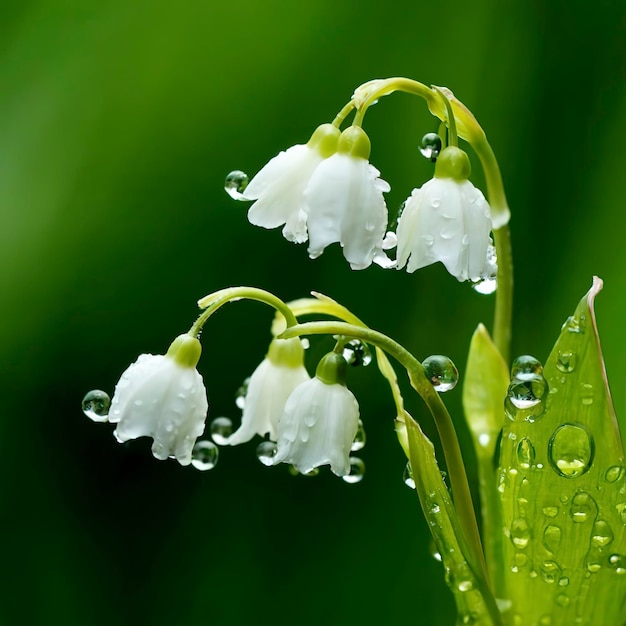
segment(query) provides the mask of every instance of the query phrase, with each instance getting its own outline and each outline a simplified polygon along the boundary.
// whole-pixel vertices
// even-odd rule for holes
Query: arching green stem
[[[484,559],[481,541],[462,455],[452,420],[443,402],[426,377],[422,364],[402,346],[387,336],[371,329],[340,322],[309,322],[288,328],[280,337],[285,338],[311,334],[339,334],[361,339],[379,348],[397,360],[407,371],[411,384],[425,402],[434,418],[440,437],[449,474],[456,507],[469,546],[472,551],[473,560],[481,569],[485,580],[489,580]]]
[[[434,86],[433,88],[438,94],[444,103],[445,104],[449,138],[448,145],[458,147],[458,140],[455,117],[453,111],[450,101],[440,88]]]
[[[198,306],[203,309],[206,309],[197,319],[189,330],[189,334],[195,337],[198,337],[205,323],[211,315],[224,305],[230,302],[244,299],[260,301],[272,307],[284,317],[287,327],[297,325],[297,319],[287,304],[270,292],[258,288],[250,287],[234,287],[221,290],[208,295],[198,301]]]
[[[332,123],[335,127],[339,128],[347,116],[354,110],[355,106],[354,102],[352,100],[345,105],[342,109],[336,116]]]

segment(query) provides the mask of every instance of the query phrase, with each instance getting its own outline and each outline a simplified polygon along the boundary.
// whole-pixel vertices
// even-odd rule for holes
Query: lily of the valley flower
[[[458,148],[450,146],[442,151],[438,158],[434,178],[418,189],[413,190],[398,221],[397,235],[398,245],[397,254],[398,268],[406,267],[411,272],[441,260],[449,272],[460,281],[476,281],[493,276],[495,270],[493,256],[490,251],[492,225],[489,206],[481,191],[474,187],[469,180],[470,166],[468,156]]]
[[[109,415],[109,421],[118,424],[114,434],[120,443],[143,436],[153,438],[152,453],[158,459],[163,460],[174,455],[182,466],[191,463],[191,453],[196,440],[204,431],[204,424],[208,410],[208,402],[202,378],[195,368],[201,353],[200,342],[194,337],[184,334],[174,340],[166,355],[142,354],[122,375],[116,387]]]
[[[355,397],[344,385],[347,363],[341,355],[331,352],[320,361],[314,378],[299,385],[292,393],[287,401],[283,414],[278,424],[277,452],[274,458],[274,464],[285,462],[293,464],[301,473],[307,473],[319,466],[329,463],[334,474],[344,476],[350,473],[349,452],[358,428],[359,410]]]
[[[318,127],[307,144],[298,144],[282,152],[268,162],[249,183],[243,194],[245,199],[256,200],[247,213],[251,224],[270,229],[284,225],[283,234],[287,240],[298,243],[304,242],[308,239],[306,217],[303,205],[303,193],[313,172],[320,163],[335,152],[340,132],[336,127],[330,124],[325,124]]]
[[[304,351],[299,337],[285,340],[273,339],[266,357],[256,369],[249,380],[240,428],[228,438],[228,444],[235,445],[249,441],[255,434],[264,435],[268,433],[274,442],[278,435],[277,426],[288,398],[296,387],[310,378],[304,366]]]

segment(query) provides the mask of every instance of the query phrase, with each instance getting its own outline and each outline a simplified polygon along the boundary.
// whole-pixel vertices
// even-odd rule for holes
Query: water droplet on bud
[[[82,409],[85,415],[94,422],[100,422],[98,423],[108,422],[108,415],[111,402],[109,395],[105,392],[100,390],[90,390],[84,397],[82,401]]]
[[[423,363],[426,376],[433,385],[436,391],[440,392],[445,392],[454,388],[458,381],[458,371],[451,359],[443,355],[433,355],[426,358]]]
[[[195,444],[192,450],[192,457],[191,464],[197,469],[201,471],[205,471],[213,469],[217,464],[219,453],[218,447],[212,442],[205,440],[201,440]]]
[[[442,148],[442,141],[440,136],[436,133],[431,132],[424,135],[422,138],[419,149],[422,155],[433,162],[435,162]]]
[[[247,186],[249,181],[249,179],[246,173],[240,170],[231,171],[226,177],[224,188],[227,193],[235,200],[246,200],[243,193]]]

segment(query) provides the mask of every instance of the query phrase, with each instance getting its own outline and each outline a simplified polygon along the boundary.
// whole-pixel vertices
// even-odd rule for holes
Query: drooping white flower
[[[109,413],[109,421],[118,424],[114,434],[120,443],[143,436],[153,438],[152,453],[156,458],[162,460],[174,455],[181,465],[188,465],[191,461],[191,452],[196,440],[203,432],[208,409],[208,402],[202,378],[195,368],[201,353],[200,342],[195,337],[185,334],[179,336],[171,345],[166,355],[142,354],[122,375],[116,387]]]
[[[308,251],[311,258],[319,257],[329,244],[337,242],[342,246],[344,255],[353,269],[365,269],[376,259],[384,257],[383,245],[387,224],[387,209],[382,193],[390,191],[388,183],[379,178],[379,172],[368,161],[370,150],[369,138],[360,127],[352,126],[341,134],[335,154],[319,164],[313,173],[304,192],[304,210],[306,214],[309,237]]]
[[[293,242],[301,243],[307,240],[307,232],[306,215],[303,210],[303,193],[313,172],[320,163],[335,152],[340,130],[331,124],[325,124],[318,127],[307,144],[298,144],[282,152],[268,162],[249,183],[243,193],[245,199],[256,200],[248,212],[248,219],[254,225],[270,229],[284,225],[283,234],[286,239]]]
[[[490,250],[492,225],[489,206],[481,191],[474,187],[469,180],[469,160],[464,152],[455,147],[447,147],[439,154],[434,178],[412,192],[398,221],[397,236],[397,260],[399,270],[405,266],[411,272],[439,261],[443,263],[448,271],[460,281],[470,280],[475,281],[490,277],[494,272],[493,254],[489,254]]]
[[[311,378],[304,366],[304,350],[299,337],[285,340],[274,339],[270,345],[267,356],[256,369],[250,378],[247,389],[240,428],[229,437],[227,444],[235,445],[249,441],[256,433],[262,436],[268,433],[271,440],[276,441],[278,422],[282,415],[287,399],[296,387]]]
[[[329,463],[334,474],[344,476],[350,473],[350,449],[358,429],[359,407],[354,395],[343,384],[347,365],[343,356],[331,352],[321,360],[314,378],[299,385],[292,393],[287,401],[283,414],[278,424],[277,450],[273,463],[287,462],[292,464],[302,473],[308,473],[316,467]]]

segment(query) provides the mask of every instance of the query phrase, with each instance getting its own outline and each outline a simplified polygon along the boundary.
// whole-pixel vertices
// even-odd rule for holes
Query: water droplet
[[[558,584],[560,587],[564,587],[568,586],[570,581],[568,577],[567,576],[563,576],[559,579]]]
[[[543,367],[541,362],[531,355],[523,355],[516,358],[513,362],[511,368],[511,379],[517,378],[523,380],[533,380],[535,376],[543,374]]]
[[[360,450],[365,447],[366,441],[366,434],[362,420],[358,420],[358,428],[350,450],[351,452],[355,452]]]
[[[517,448],[517,457],[520,467],[524,469],[530,468],[533,464],[535,460],[535,450],[533,445],[529,438],[526,437],[519,441]]]
[[[243,410],[245,406],[245,401],[247,393],[250,380],[250,377],[247,377],[238,389],[236,393],[236,397],[235,401],[236,405],[239,409]]]
[[[545,378],[541,375],[531,375],[524,378],[513,378],[509,386],[507,394],[510,399],[512,404],[518,409],[529,409],[535,407],[544,401],[548,391],[548,386]]]
[[[435,162],[442,148],[442,141],[440,136],[436,133],[431,132],[424,135],[421,141],[419,150],[422,155],[433,162]]]
[[[586,406],[593,404],[594,398],[594,394],[593,385],[584,383],[580,385],[580,396],[582,404]]]
[[[211,422],[210,427],[210,433],[214,442],[219,445],[227,445],[228,439],[232,433],[233,429],[232,421],[226,417],[218,417]]]
[[[515,554],[514,559],[515,563],[518,568],[523,567],[527,564],[528,560],[528,559],[527,555],[522,552],[519,552]]]
[[[410,463],[411,462],[407,462],[403,472],[403,481],[409,488],[413,489],[417,488],[413,477],[412,470]]]
[[[570,603],[570,599],[566,594],[562,593],[561,593],[556,596],[555,600],[558,605],[562,607],[567,607]],[[559,583],[560,585],[560,580],[563,580],[561,579],[560,578]]]
[[[294,465],[290,465],[288,469],[289,473],[293,476],[297,476],[314,477],[318,476],[320,472],[318,467],[316,467],[307,472],[300,472]]]
[[[458,371],[454,364],[448,357],[441,355],[433,355],[426,358],[423,363],[426,376],[433,385],[436,391],[440,392],[445,392],[454,388],[458,381]]]
[[[245,172],[238,170],[233,170],[226,176],[224,188],[226,192],[235,200],[246,200],[243,194],[249,182],[249,177]]]
[[[432,557],[437,561],[442,562],[442,556],[437,547],[436,546],[435,542],[431,539],[429,543],[429,550]]]
[[[474,586],[471,580],[463,580],[458,582],[457,586],[458,590],[462,592],[466,592],[471,591],[474,587]]]
[[[256,451],[256,457],[263,465],[268,466],[273,466],[273,460],[277,452],[277,443],[270,441],[263,441],[257,446]]]
[[[614,536],[611,528],[607,522],[603,520],[597,520],[594,524],[591,540],[591,544],[599,548],[603,548],[611,544],[614,538]]]
[[[485,295],[489,295],[493,293],[497,290],[497,280],[494,274],[494,276],[485,277],[471,282],[472,289],[478,293]]]
[[[439,208],[441,205],[441,199],[439,198],[433,198],[431,201],[431,206],[434,208]],[[453,235],[452,234],[448,235],[449,236],[444,235],[442,230],[441,236],[445,238],[449,238]]]
[[[613,466],[608,468],[605,474],[605,480],[610,483],[615,483],[624,476],[625,471],[623,467],[619,466]]]
[[[425,245],[431,247],[434,243],[434,238],[433,236],[429,234],[424,234],[426,235],[422,235],[422,239]]]
[[[366,366],[370,364],[372,360],[372,356],[371,351],[367,344],[358,339],[354,339],[345,343],[342,354],[348,364],[354,367],[362,366]]]
[[[554,470],[560,475],[567,478],[574,478],[580,476],[588,471],[593,461],[595,446],[593,438],[584,425],[564,424],[555,430],[549,442],[548,453],[550,462]]]
[[[544,515],[551,518],[557,516],[558,512],[558,507],[554,506],[547,506],[542,509]]]
[[[608,558],[609,567],[615,569],[616,573],[621,574],[621,575],[626,574],[626,556],[619,554],[613,554]]]
[[[531,535],[529,526],[525,519],[521,518],[517,518],[511,523],[510,532],[510,537],[513,544],[519,549],[525,549],[528,545]]]
[[[555,582],[560,573],[560,568],[557,562],[549,560],[543,562],[540,568],[540,572],[542,577],[545,582],[551,584]]]
[[[584,315],[582,315],[578,318],[574,316],[569,316],[562,328],[567,330],[568,332],[578,334],[584,334],[586,325],[586,319]]]
[[[561,541],[562,536],[562,532],[560,527],[553,525],[549,525],[544,529],[543,538],[543,544],[548,551],[552,553],[556,553]]]
[[[576,353],[568,350],[569,351],[559,351],[557,359],[556,366],[561,372],[567,373],[571,373],[575,369],[576,363]]]
[[[109,396],[106,392],[99,390],[90,390],[84,397],[82,401],[82,409],[85,415],[94,422],[100,422],[98,423],[108,422],[108,415],[111,403],[111,400]]]
[[[365,464],[359,457],[350,456],[350,473],[341,477],[346,483],[353,484],[361,482],[363,480],[365,473]]]
[[[597,510],[597,506],[593,498],[587,492],[578,492],[572,497],[570,512],[572,519],[575,523],[584,523],[594,518]]]
[[[539,626],[552,626],[553,622],[552,617],[548,615],[545,615],[541,617],[539,622]]]
[[[202,440],[197,442],[192,449],[192,457],[191,464],[198,470],[204,471],[213,469],[217,464],[219,453],[219,449],[212,441]]]

